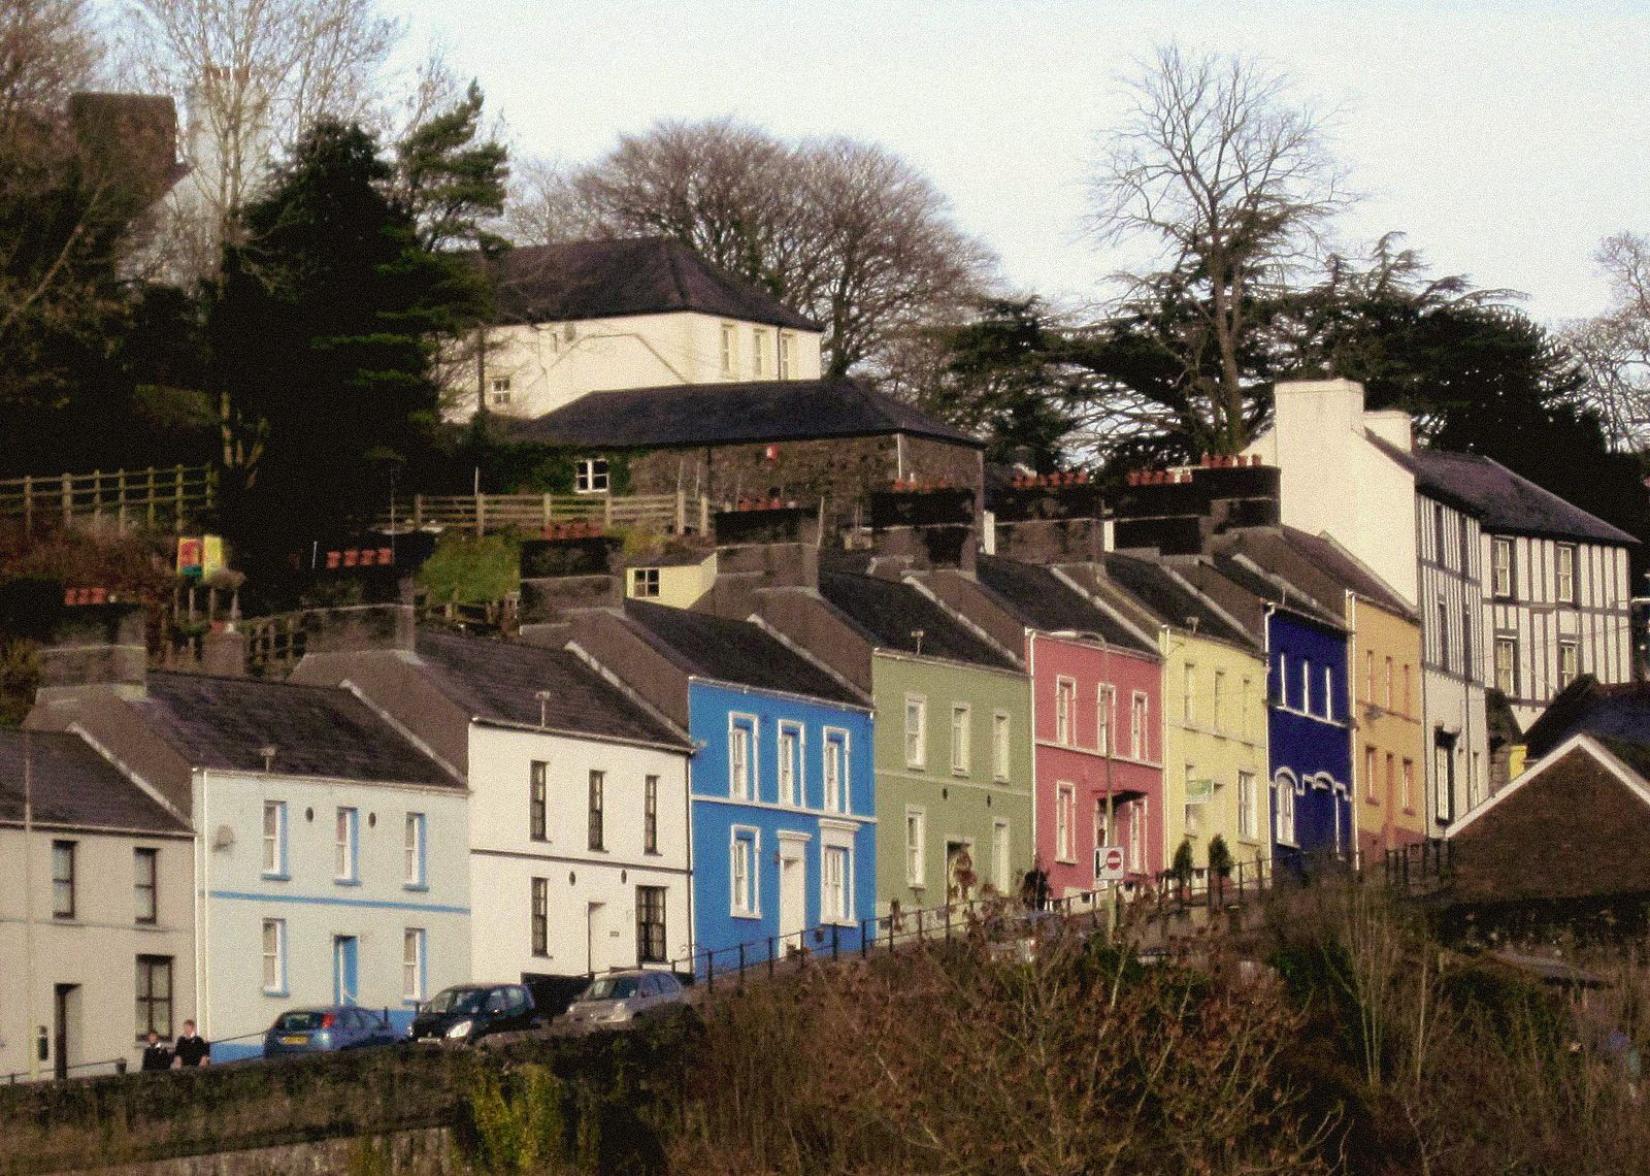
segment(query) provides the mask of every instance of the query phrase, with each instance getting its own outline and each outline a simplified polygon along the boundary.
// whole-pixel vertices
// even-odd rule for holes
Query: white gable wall
[[[446,396],[448,420],[463,421],[474,415],[478,402],[476,381],[481,380],[490,413],[533,418],[554,411],[591,392],[671,385],[778,378],[779,337],[788,339],[791,357],[789,379],[818,379],[821,374],[821,334],[691,312],[676,312],[560,323],[521,324],[491,328],[487,333],[484,362],[455,362]],[[731,367],[724,368],[723,326],[732,327]],[[508,380],[507,402],[493,388],[498,380]]]

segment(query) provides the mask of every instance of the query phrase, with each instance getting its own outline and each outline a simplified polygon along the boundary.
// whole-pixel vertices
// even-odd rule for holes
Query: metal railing
[[[784,970],[808,967],[811,962],[895,951],[907,945],[946,942],[979,933],[990,939],[1023,938],[1052,917],[1068,925],[1086,923],[1097,932],[1104,923],[1117,929],[1127,914],[1148,920],[1198,909],[1218,911],[1239,907],[1283,886],[1306,886],[1339,879],[1369,881],[1375,869],[1361,869],[1347,851],[1323,850],[1234,863],[1230,869],[1216,872],[1200,866],[1187,877],[1164,871],[1037,902],[997,895],[908,910],[892,909],[878,916],[817,925],[803,930],[700,951],[668,962],[674,972],[693,976],[712,992],[718,982],[741,984],[751,972],[771,977]],[[1402,892],[1445,877],[1452,861],[1448,842],[1428,841],[1388,852],[1379,872],[1380,881]]]
[[[156,468],[0,479],[0,519],[21,519],[26,533],[54,521],[66,525],[89,519],[109,520],[123,530],[129,527],[169,525],[180,532],[191,515],[213,508],[216,499],[217,473],[211,466],[179,466]]]
[[[380,516],[376,523],[381,530],[400,531],[440,528],[468,530],[478,534],[502,530],[543,531],[555,525],[580,522],[681,534],[691,528],[702,528],[709,506],[678,492],[673,494],[618,496],[603,494],[580,495],[536,494],[412,495],[395,498],[390,511]]]

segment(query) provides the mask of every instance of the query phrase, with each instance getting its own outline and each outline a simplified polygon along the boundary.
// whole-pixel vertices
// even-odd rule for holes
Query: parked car
[[[685,1001],[685,989],[672,973],[628,969],[595,978],[570,1006],[563,1019],[566,1024],[584,1026],[623,1024],[658,1015]]]
[[[400,1039],[385,1018],[368,1010],[352,1006],[328,1006],[288,1010],[280,1014],[265,1035],[264,1052],[266,1057],[327,1052],[393,1045]]]
[[[458,985],[444,989],[420,1007],[408,1031],[408,1037],[413,1041],[436,1042],[446,1041],[469,1044],[496,1033],[533,1028],[539,1022],[531,991],[524,985],[515,983]]]

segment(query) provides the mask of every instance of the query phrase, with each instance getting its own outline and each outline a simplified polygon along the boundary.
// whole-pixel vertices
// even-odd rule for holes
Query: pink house
[[[1120,848],[1127,879],[1147,879],[1164,868],[1161,663],[1152,637],[1099,605],[1054,569],[981,555],[973,578],[959,573],[931,573],[924,579],[936,596],[1003,645],[1018,649],[1030,680],[1034,749],[1034,815],[1037,867],[1046,872],[1051,895],[1059,897],[1095,890],[1107,848]]]

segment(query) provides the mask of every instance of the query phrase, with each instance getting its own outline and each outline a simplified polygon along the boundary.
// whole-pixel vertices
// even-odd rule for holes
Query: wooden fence
[[[606,527],[621,527],[676,533],[705,526],[709,504],[702,500],[691,501],[683,492],[672,494],[617,497],[605,495],[495,494],[447,496],[423,495],[402,496],[393,502],[391,511],[377,520],[381,529],[401,531],[429,528],[453,528],[482,533],[505,530],[541,531],[555,524],[577,522],[598,523]]]
[[[0,519],[22,520],[26,533],[54,521],[67,525],[86,520],[109,520],[123,530],[139,526],[153,527],[165,525],[180,533],[191,515],[214,507],[218,478],[211,466],[181,466],[19,478],[0,480]]]

